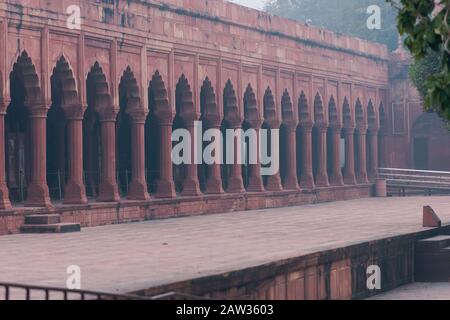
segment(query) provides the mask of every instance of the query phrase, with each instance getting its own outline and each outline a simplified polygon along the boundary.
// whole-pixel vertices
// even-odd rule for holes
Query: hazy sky
[[[268,0],[227,0],[233,2],[249,7],[257,9],[263,9],[264,5],[267,1]]]

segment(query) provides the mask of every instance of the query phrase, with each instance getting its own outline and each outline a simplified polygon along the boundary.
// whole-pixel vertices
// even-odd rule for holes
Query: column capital
[[[327,131],[328,129],[328,124],[324,122],[322,122],[314,124],[314,128],[315,127],[321,132]]]
[[[274,120],[263,121],[268,124],[271,129],[279,129],[281,125],[281,121],[277,119],[272,119]]]
[[[356,128],[352,126],[347,126],[343,128],[344,132],[344,134],[348,135],[356,133],[355,132],[355,130]]]
[[[5,114],[8,106],[10,102],[10,100],[3,97],[1,97],[0,100],[0,114]]]
[[[288,130],[296,130],[299,124],[298,122],[293,119],[288,119],[290,120],[284,120],[282,123],[282,125],[286,126]]]
[[[256,129],[262,128],[261,127],[263,123],[264,122],[260,119],[253,119],[251,120],[246,120],[246,122],[248,122],[251,127],[251,128]]]
[[[379,132],[379,128],[377,127],[370,127],[367,132],[370,134],[375,135],[373,134],[378,134]]]
[[[104,109],[100,112],[99,113],[100,122],[115,122],[117,118],[117,110],[114,108],[107,108],[109,109]]]
[[[302,121],[299,123],[301,128],[306,131],[312,131],[313,126],[313,122],[311,121]]]
[[[356,127],[356,132],[361,135],[366,135],[368,131],[367,127],[365,126],[360,126]]]
[[[131,117],[132,122],[137,123],[144,123],[144,125],[149,111],[142,108],[131,108],[125,112]]]
[[[330,128],[335,132],[340,132],[342,129],[342,127],[340,123],[332,123],[329,125],[329,129]]]
[[[75,104],[77,105],[72,105],[64,106],[62,107],[66,116],[67,120],[82,120],[84,116],[84,113],[86,109],[80,104]]]

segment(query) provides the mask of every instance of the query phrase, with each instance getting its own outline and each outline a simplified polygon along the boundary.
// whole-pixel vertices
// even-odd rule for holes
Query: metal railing
[[[397,189],[401,195],[406,195],[406,190],[409,189],[418,191],[423,190],[430,196],[433,192],[444,193],[450,193],[450,172],[440,171],[419,170],[409,169],[387,168],[380,168],[378,171],[378,178],[386,180],[388,189]]]
[[[61,288],[19,284],[5,283],[0,283],[0,300],[150,300],[147,298],[138,296],[122,294],[116,294],[82,290],[72,290]]]
[[[116,294],[83,290],[72,290],[61,288],[40,286],[19,284],[5,283],[0,283],[0,301],[4,300],[8,301],[12,300],[16,301],[25,300],[29,301],[30,300],[174,300],[178,301],[189,300],[209,300],[211,299],[198,296],[175,292],[170,292],[150,297],[126,294]]]

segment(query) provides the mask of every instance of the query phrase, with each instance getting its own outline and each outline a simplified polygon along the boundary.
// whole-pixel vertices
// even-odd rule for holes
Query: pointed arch
[[[182,74],[176,86],[176,114],[182,118],[185,118],[194,115],[195,111],[195,107],[193,101],[193,94],[187,78]]]
[[[314,103],[314,119],[316,124],[322,123],[325,121],[324,114],[322,98],[319,93],[318,91],[315,96]]]
[[[375,130],[377,127],[377,119],[374,106],[372,102],[372,100],[369,100],[367,111],[367,115],[369,128]]]
[[[150,193],[157,193],[157,183],[161,178],[161,170],[162,166],[161,159],[162,148],[161,137],[162,131],[161,121],[172,122],[172,111],[169,104],[167,90],[165,84],[159,71],[156,69],[149,84],[148,91],[149,113],[146,120],[145,127],[145,150],[146,174],[148,189]]]
[[[140,96],[140,92],[138,84],[133,72],[129,65],[124,72],[121,78],[119,85],[119,100],[125,105],[124,108],[127,112],[130,110],[142,108]]]
[[[6,169],[6,178],[12,202],[22,202],[26,200],[27,196],[27,188],[31,179],[32,169],[32,147],[30,142],[32,137],[32,131],[30,125],[30,113],[34,104],[39,104],[43,100],[39,83],[39,79],[34,64],[26,51],[23,51],[18,57],[9,76],[10,80],[10,96],[11,100],[6,110],[5,125],[5,139],[8,143],[5,149]]]
[[[364,125],[364,112],[360,99],[358,98],[355,105],[355,120],[357,125],[360,126]]]
[[[202,85],[200,93],[200,99],[201,119],[209,126],[214,122],[220,122],[220,116],[216,100],[216,95],[210,79],[206,77]]]
[[[24,102],[25,106],[29,107],[34,103],[38,103],[43,101],[43,97],[39,83],[39,78],[35,66],[32,61],[25,49],[19,56],[13,67],[10,78],[10,82],[18,82],[23,87],[24,97]]]
[[[282,116],[282,120],[285,121],[293,121],[294,119],[294,113],[291,98],[287,89],[285,89],[282,96],[281,102]]]
[[[244,94],[244,117],[246,121],[259,120],[260,118],[257,106],[257,102],[256,97],[252,88],[250,84],[249,83]]]
[[[241,118],[238,106],[238,102],[234,88],[232,83],[230,79],[228,79],[225,86],[223,93],[223,99],[224,117],[221,126],[221,130],[223,138],[223,147],[222,149],[223,159],[226,159],[227,155],[227,146],[228,144],[226,132],[229,129],[234,129],[241,126]],[[221,172],[222,186],[224,190],[229,191],[230,187],[229,182],[231,177],[233,165],[228,165],[225,160],[221,167]]]
[[[304,92],[302,90],[299,98],[298,105],[299,118],[300,122],[304,122],[308,121],[310,117],[309,112],[309,108],[307,98]]]
[[[98,195],[102,169],[102,144],[100,118],[112,108],[111,98],[106,77],[99,63],[95,61],[88,74],[86,82],[87,108],[84,114],[83,123],[83,149],[84,147],[83,157],[86,185],[86,192],[89,197],[95,197]]]
[[[343,121],[344,127],[348,128],[352,127],[353,123],[353,119],[350,105],[348,102],[348,101],[347,97],[344,98],[343,107]]]
[[[331,124],[339,124],[339,119],[338,112],[335,100],[333,96],[331,96],[328,106],[328,110],[329,122]]]
[[[387,130],[387,119],[385,109],[383,104],[381,101],[379,108],[379,112],[380,130],[382,132],[386,132]]]
[[[273,94],[269,86],[266,89],[263,100],[264,121],[275,121],[277,118],[277,114],[276,107],[274,99]]]

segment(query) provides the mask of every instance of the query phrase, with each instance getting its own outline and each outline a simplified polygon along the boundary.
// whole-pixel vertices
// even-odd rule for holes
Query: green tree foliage
[[[266,11],[273,14],[286,17],[316,26],[331,30],[338,33],[349,35],[376,42],[386,44],[390,50],[394,50],[397,46],[398,33],[395,26],[395,21],[397,12],[384,0],[271,0],[266,7]],[[381,30],[374,29],[370,30],[367,26],[367,20],[370,16],[367,12],[367,8],[372,5],[378,5],[381,9]]]
[[[415,64],[411,71],[412,78],[415,83],[425,98],[425,105],[427,109],[435,110],[442,116],[450,121],[450,30],[449,26],[450,18],[449,14],[450,6],[450,0],[437,0],[436,2],[429,0],[399,0],[400,3],[396,5],[399,11],[397,22],[398,29],[401,35],[405,35],[405,44],[412,54],[415,59]],[[394,0],[386,0],[391,2]]]

